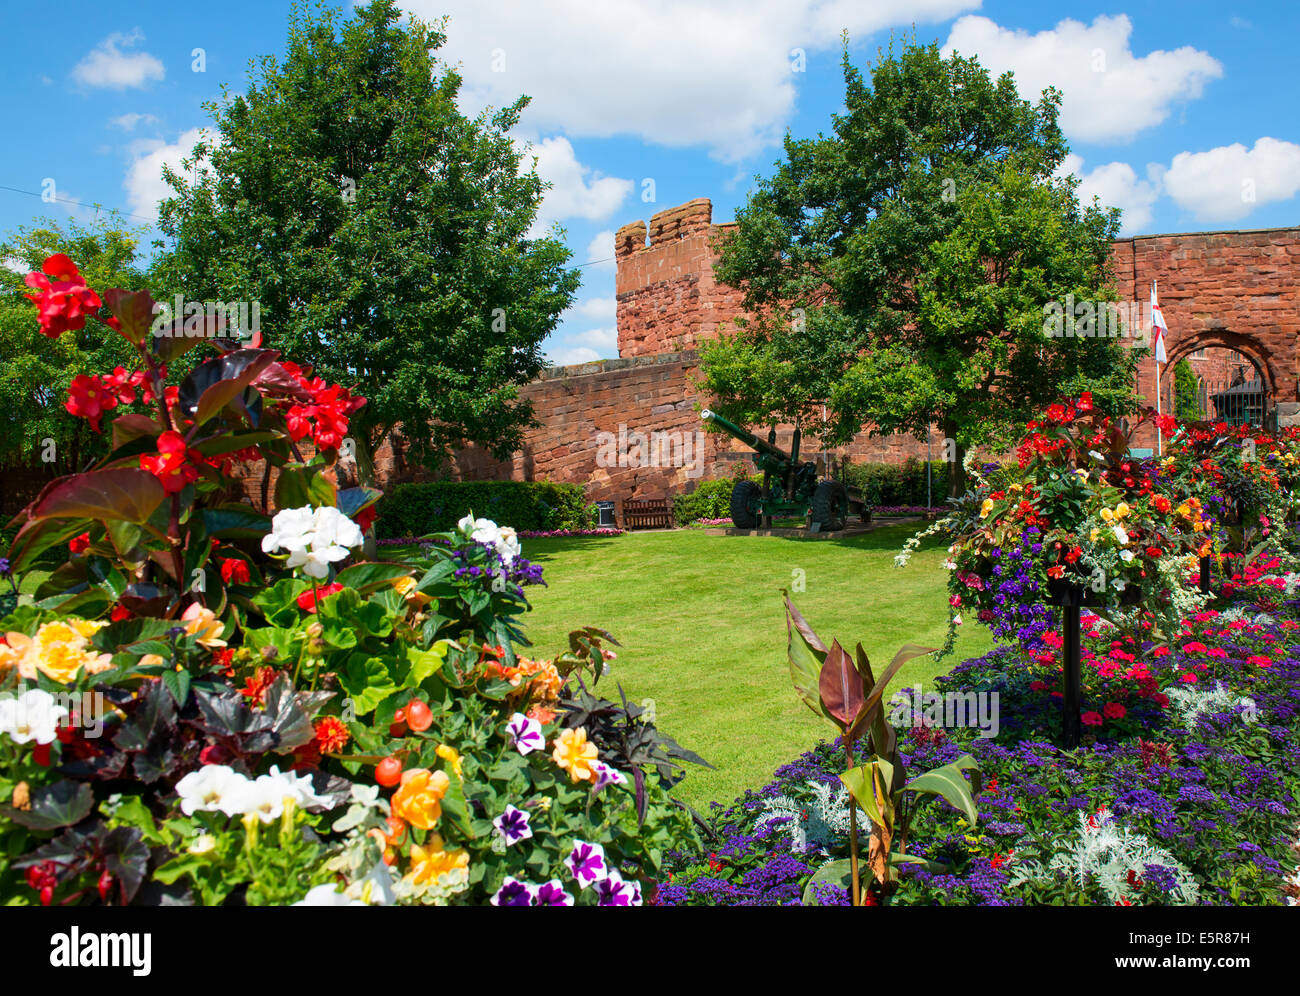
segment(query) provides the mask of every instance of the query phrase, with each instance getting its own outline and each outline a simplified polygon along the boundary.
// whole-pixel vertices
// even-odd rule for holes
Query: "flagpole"
[[[1156,409],[1158,417],[1161,413],[1160,363],[1155,359],[1156,385]],[[1157,451],[1158,456],[1163,456],[1162,434],[1159,420],[1157,420],[1157,440],[1158,444]]]

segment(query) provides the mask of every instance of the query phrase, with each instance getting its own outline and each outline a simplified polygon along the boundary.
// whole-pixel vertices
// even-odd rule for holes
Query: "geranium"
[[[441,814],[441,801],[450,787],[450,779],[444,771],[431,771],[422,767],[403,771],[399,787],[393,795],[391,804],[393,813],[418,829],[429,830],[435,825]]]
[[[308,507],[282,510],[273,517],[271,532],[262,540],[262,550],[267,553],[284,552],[288,554],[286,566],[290,568],[301,567],[309,577],[322,579],[328,576],[330,564],[345,559],[352,548],[362,544],[364,536],[355,523],[333,506],[316,508]]]
[[[25,283],[40,293],[24,295],[38,307],[41,334],[55,339],[65,331],[77,331],[85,326],[86,319],[102,308],[102,302],[98,294],[88,287],[75,264],[67,255],[59,253],[47,257],[40,272],[29,272],[25,278]]]
[[[563,730],[553,743],[553,759],[560,768],[568,772],[571,780],[575,782],[592,780],[595,775],[593,764],[599,754],[596,745],[588,741],[585,728]]]
[[[1098,726],[1102,725],[1104,721],[1102,715],[1095,711],[1087,711],[1082,713],[1081,720],[1084,725],[1093,726]]]

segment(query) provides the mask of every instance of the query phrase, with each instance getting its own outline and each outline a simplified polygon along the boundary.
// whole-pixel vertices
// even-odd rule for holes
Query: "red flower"
[[[377,515],[377,504],[371,504],[353,516],[353,520],[363,532],[367,532],[373,524]]]
[[[1080,396],[1076,404],[1077,409],[1081,412],[1087,412],[1092,410],[1093,404],[1091,392],[1085,391]]]
[[[1102,715],[1094,711],[1088,711],[1081,714],[1081,720],[1084,725],[1093,726],[1098,726],[1102,725],[1104,721]]]
[[[104,413],[116,406],[118,401],[116,394],[104,387],[99,378],[84,374],[78,374],[69,385],[69,395],[64,407],[70,414],[87,419],[95,432],[100,432],[100,420]]]
[[[90,542],[89,537],[89,533],[85,532],[71,539],[68,544],[70,552],[74,555],[79,555],[85,551],[88,547]]]
[[[319,720],[314,726],[315,736],[315,741],[322,753],[335,753],[342,749],[350,740],[350,733],[346,725],[338,717],[328,716]]]
[[[25,284],[41,293],[24,295],[39,307],[40,333],[55,339],[65,331],[83,329],[87,318],[102,308],[102,302],[97,293],[88,287],[72,260],[64,254],[55,254],[44,260],[43,273],[33,271],[26,275]]]
[[[131,618],[133,614],[130,610],[123,606],[119,605],[115,605],[110,613],[110,621],[115,622],[122,621]]]
[[[240,694],[244,695],[258,704],[263,704],[266,690],[274,681],[278,675],[277,671],[269,666],[264,666],[257,669],[254,675],[247,678],[245,682],[245,688],[240,690]]]
[[[296,601],[299,608],[313,614],[316,610],[316,603],[317,589],[309,589],[298,596]],[[336,582],[318,589],[321,600],[342,590],[344,586]]]
[[[1151,699],[1159,706],[1162,708],[1168,708],[1170,704],[1170,700],[1166,694],[1157,692],[1151,695]]]
[[[220,561],[220,572],[223,582],[227,584],[240,583],[249,584],[251,580],[250,572],[247,564],[243,559],[231,558]]]
[[[1112,702],[1106,704],[1102,710],[1106,718],[1115,719],[1123,718],[1126,714],[1126,708],[1121,704]]]
[[[184,439],[179,432],[168,430],[160,435],[157,442],[158,454],[154,456],[145,454],[140,456],[140,467],[154,475],[162,484],[166,493],[177,494],[188,484],[198,479],[198,471],[191,461],[202,460],[201,454],[191,450],[187,451]]]

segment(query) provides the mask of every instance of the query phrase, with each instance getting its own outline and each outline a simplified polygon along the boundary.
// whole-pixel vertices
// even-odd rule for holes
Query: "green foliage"
[[[17,272],[0,266],[0,406],[6,414],[0,425],[0,465],[47,466],[62,474],[108,452],[107,439],[92,432],[85,421],[69,418],[64,408],[69,383],[77,373],[110,371],[118,365],[130,368],[136,357],[128,342],[98,322],[89,322],[79,332],[66,332],[54,340],[40,334],[36,309],[22,294],[31,292]],[[62,253],[77,261],[83,276],[92,287],[140,287],[145,279],[136,259],[138,232],[116,227],[109,219],[86,226],[49,220],[32,229],[21,228],[0,244],[0,258],[39,272],[47,256]],[[53,463],[43,462],[45,439],[53,440]]]
[[[546,482],[484,481],[480,482],[438,482],[401,484],[387,493],[378,505],[377,534],[383,538],[417,536],[446,531],[471,512],[498,522],[512,523],[517,530],[550,530],[591,528],[596,524],[597,510],[586,498],[580,485]]]
[[[1198,380],[1189,362],[1185,358],[1178,361],[1174,368],[1175,376],[1175,417],[1180,420],[1198,421],[1207,417],[1201,407]]]
[[[1050,88],[1035,105],[1021,99],[1010,73],[994,80],[975,59],[942,55],[937,45],[909,45],[896,55],[892,49],[871,66],[869,81],[845,59],[846,113],[835,118],[833,135],[785,142],[785,159],[737,214],[738,228],[720,245],[719,280],[746,289],[745,309],[756,317],[719,345],[702,350],[703,384],[721,414],[747,422],[796,421],[831,444],[842,444],[868,424],[881,433],[925,433],[934,422],[960,446],[950,488],[961,492],[960,448],[996,440],[1010,426],[1061,393],[1088,385],[1102,408],[1131,406],[1133,355],[1114,338],[1050,338],[1044,330],[1044,304],[1052,301],[1113,299],[1108,269],[1118,212],[1078,205],[1076,180],[1055,175],[1068,150],[1057,123],[1061,96]]]
[[[910,458],[902,464],[865,463],[847,465],[846,474],[849,485],[860,489],[868,503],[873,506],[921,506],[927,503],[927,466],[925,461]],[[949,465],[942,460],[930,461],[930,474],[929,489],[934,505],[942,507],[948,491],[948,477]]]
[[[396,424],[405,426],[412,460],[432,467],[452,448],[474,441],[502,458],[518,448],[532,411],[516,390],[542,369],[541,344],[572,300],[580,280],[567,248],[555,236],[529,237],[546,187],[509,135],[528,99],[471,120],[457,110],[460,76],[435,58],[445,34],[402,14],[390,0],[377,0],[346,19],[332,7],[294,8],[284,60],[261,58],[246,92],[206,106],[214,125],[192,153],[196,174],[166,173],[176,195],[160,205],[160,225],[172,245],[159,269],[191,298],[259,301],[268,344],[312,365],[325,379],[353,385],[370,401],[352,428],[363,478],[370,473],[370,453]]]
[[[730,517],[730,498],[735,485],[740,480],[761,481],[761,476],[747,477],[743,474],[732,477],[711,479],[699,481],[693,492],[674,495],[673,500],[674,521],[679,525],[685,525],[698,519],[717,519]]]

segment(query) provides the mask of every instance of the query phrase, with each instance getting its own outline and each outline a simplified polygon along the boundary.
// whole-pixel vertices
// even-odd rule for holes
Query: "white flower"
[[[1122,545],[1127,545],[1131,539],[1123,526],[1117,523],[1113,527],[1113,532],[1117,541]]]
[[[176,790],[181,797],[181,811],[188,816],[200,811],[221,811],[229,815],[235,815],[240,800],[249,782],[247,778],[226,765],[207,765],[187,774],[176,785]]]
[[[1121,551],[1119,555],[1121,560],[1127,563],[1133,561],[1135,554],[1130,550],[1126,549]]]
[[[329,564],[345,559],[351,549],[362,544],[364,538],[359,526],[331,505],[314,509],[310,507],[282,510],[273,517],[271,531],[262,541],[263,552],[271,553],[284,551],[289,555],[285,565],[291,568],[302,567],[306,575],[321,580],[329,575]]]
[[[511,564],[521,553],[521,546],[516,531],[510,527],[499,527],[498,536],[494,544],[498,554],[505,564]]]
[[[458,521],[458,529],[475,542],[493,547],[504,563],[510,564],[521,554],[521,546],[515,529],[507,526],[498,526],[494,521],[484,518],[474,518],[472,513]]]
[[[40,745],[47,745],[55,740],[60,720],[68,716],[68,711],[64,706],[58,705],[51,694],[41,689],[32,689],[15,698],[9,697],[0,700],[0,733],[7,734],[17,745],[34,741]]]
[[[344,893],[337,890],[333,884],[322,884],[311,889],[304,898],[292,904],[294,906],[366,906],[364,902],[350,898]]]

